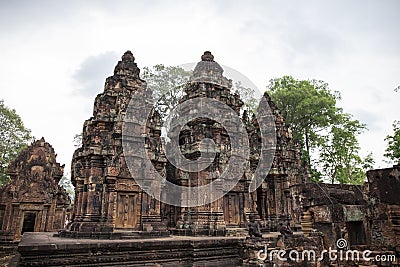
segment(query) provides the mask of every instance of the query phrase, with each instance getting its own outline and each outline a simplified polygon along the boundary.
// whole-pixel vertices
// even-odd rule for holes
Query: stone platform
[[[20,258],[19,266],[242,266],[242,261],[243,245],[244,237],[202,237],[174,236],[149,239],[109,240],[101,239],[75,239],[55,237],[53,233],[25,233],[18,247]]]

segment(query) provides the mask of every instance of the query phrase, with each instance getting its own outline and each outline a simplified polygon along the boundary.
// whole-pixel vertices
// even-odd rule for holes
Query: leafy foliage
[[[396,121],[392,124],[393,130],[393,134],[391,135],[387,135],[385,139],[383,140],[387,141],[387,148],[386,148],[384,156],[390,160],[397,163],[398,164],[400,164],[400,121]]]
[[[64,176],[60,179],[59,184],[59,185],[63,187],[66,191],[71,201],[72,204],[74,200],[75,192],[74,187],[71,181],[71,179],[65,176]]]
[[[150,68],[148,67],[144,67],[142,77],[147,83],[147,86],[152,89],[154,98],[158,101],[155,104],[156,110],[158,110],[162,117],[166,117],[177,104],[184,94],[184,89],[192,74],[192,71],[187,71],[178,66],[165,66],[161,63]],[[236,81],[231,91],[239,94],[244,103],[244,108],[255,112],[259,101],[256,98],[254,89],[243,86],[241,81]]]
[[[317,146],[321,137],[321,132],[337,121],[337,115],[341,110],[336,107],[336,103],[340,98],[339,92],[331,92],[326,82],[314,80],[297,80],[290,76],[285,76],[281,78],[272,79],[267,87],[267,92],[275,103],[287,122],[290,126],[293,133],[293,138],[305,145],[305,151],[308,163],[311,167],[310,153],[312,148]]]
[[[9,177],[7,173],[8,164],[16,158],[21,150],[22,150],[34,139],[31,135],[31,131],[25,127],[20,117],[13,108],[11,109],[4,105],[4,101],[0,99],[0,167],[0,185],[9,182]]]
[[[247,88],[243,86],[241,81],[236,81],[233,87],[233,92],[239,94],[241,99],[244,103],[244,108],[255,113],[257,109],[259,100],[255,97],[255,90],[251,88]]]
[[[366,129],[366,126],[357,120],[353,120],[349,114],[342,114],[340,119],[337,124],[332,126],[329,135],[323,136],[319,145],[320,151],[320,157],[319,162],[322,166],[325,174],[333,184],[335,182],[343,183],[360,184],[364,182],[365,178],[365,171],[373,166],[372,154],[370,154],[363,160],[359,155],[360,147],[356,136]]]
[[[178,103],[178,102],[184,94],[184,87],[187,83],[192,73],[191,71],[187,71],[180,67],[176,66],[165,66],[162,64],[158,64],[151,68],[145,67],[143,69],[142,79],[146,81],[149,88],[153,90],[153,95],[156,100],[155,107],[159,112],[163,116],[167,116],[170,112]]]
[[[360,184],[365,180],[365,170],[372,167],[374,163],[371,154],[363,159],[359,156],[360,149],[357,137],[362,131],[366,129],[366,126],[357,120],[354,120],[350,114],[343,113],[342,109],[337,107],[337,103],[340,99],[340,92],[330,90],[327,83],[317,80],[297,80],[290,76],[284,76],[284,77],[271,80],[267,88],[267,92],[275,103],[289,125],[293,133],[293,138],[298,141],[303,145],[303,157],[308,164],[310,173],[312,176],[312,181],[320,181],[327,178],[332,182]]]

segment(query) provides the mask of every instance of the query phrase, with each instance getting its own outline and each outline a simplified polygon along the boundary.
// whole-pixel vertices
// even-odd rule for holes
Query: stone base
[[[137,227],[130,229],[123,228],[119,229],[115,229],[113,225],[109,223],[103,222],[74,222],[67,228],[70,230],[63,230],[56,234],[57,237],[76,238],[103,239],[130,239],[145,238],[164,237],[169,235],[167,228],[161,220],[160,215],[143,215],[141,219],[141,223]]]
[[[149,232],[164,232],[168,233],[167,228],[163,222],[162,221],[160,215],[142,215],[141,221],[142,219],[141,228],[142,226],[142,231]]]
[[[113,231],[113,227],[111,224],[102,222],[87,222],[83,221],[81,222],[74,222],[68,227],[71,231],[88,232],[111,232]]]
[[[18,247],[20,258],[19,266],[241,266],[242,244],[244,238],[210,237],[172,237],[160,238],[153,240],[148,239],[134,240],[112,240],[72,239],[53,237],[54,233],[25,233]]]
[[[112,240],[121,239],[136,239],[151,238],[164,237],[169,236],[169,231],[124,231],[102,232],[87,232],[69,231],[63,230],[54,234],[54,237],[68,238],[83,239],[108,239]]]
[[[192,211],[183,215],[183,218],[177,222],[177,229],[170,229],[171,232],[177,235],[192,236],[225,236],[226,230],[226,225],[223,219],[223,212],[199,211]]]

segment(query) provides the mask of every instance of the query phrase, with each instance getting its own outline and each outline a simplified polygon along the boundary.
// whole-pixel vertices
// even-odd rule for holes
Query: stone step
[[[17,250],[18,244],[20,242],[0,242],[0,257],[9,256],[7,255],[15,254]]]

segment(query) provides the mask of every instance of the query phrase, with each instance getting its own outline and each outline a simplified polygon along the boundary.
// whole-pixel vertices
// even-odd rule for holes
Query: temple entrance
[[[29,212],[25,212],[24,214],[24,218],[22,230],[21,234],[23,234],[25,232],[34,232],[36,216],[36,213]]]
[[[240,222],[239,201],[239,194],[237,193],[228,193],[228,194],[224,196],[224,219],[226,224],[232,226],[239,226]]]
[[[117,211],[116,224],[116,228],[130,228],[132,229],[136,227],[138,222],[138,213],[136,210],[137,207],[140,206],[138,202],[138,195],[136,194],[128,194],[120,193],[119,195],[118,193],[117,204]]]
[[[347,222],[347,227],[350,245],[361,245],[366,244],[366,238],[363,223],[362,221],[355,221],[353,222]]]

